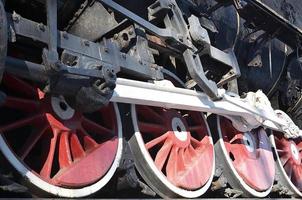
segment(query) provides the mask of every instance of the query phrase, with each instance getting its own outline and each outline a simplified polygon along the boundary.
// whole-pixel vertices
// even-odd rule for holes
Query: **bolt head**
[[[64,39],[68,39],[69,38],[67,32],[63,32],[63,37]]]

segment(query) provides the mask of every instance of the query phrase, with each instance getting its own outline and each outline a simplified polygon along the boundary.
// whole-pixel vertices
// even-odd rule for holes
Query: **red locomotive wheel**
[[[7,95],[6,103],[0,108],[1,117],[0,126],[0,147],[5,156],[11,163],[29,182],[42,190],[58,196],[71,197],[79,197],[89,195],[99,190],[109,181],[117,167],[121,154],[121,124],[117,107],[114,103],[94,113],[85,115],[76,111],[70,107],[63,97],[50,96],[46,94],[32,84],[12,76],[8,75],[4,77],[1,88]]]
[[[142,176],[146,181],[157,193],[163,197],[183,197],[188,198],[197,197],[203,194],[209,187],[213,176],[214,164],[214,150],[211,136],[206,122],[202,113],[195,112],[181,111],[176,110],[145,106],[136,106],[132,105],[132,111],[133,123],[136,133],[130,140],[131,148],[134,153],[136,164]]]
[[[293,193],[294,192],[297,196],[302,196],[302,138],[290,139],[285,138],[283,134],[278,132],[274,132],[273,137],[274,142],[272,142],[275,146],[276,151],[278,156],[277,155],[277,159],[276,163],[280,170],[280,174],[283,175],[283,181],[287,181],[282,183],[286,185],[287,185]]]
[[[227,165],[230,169],[224,169],[231,171],[233,180],[231,184],[232,187],[242,190],[245,196],[265,197],[270,191],[274,182],[275,170],[274,159],[270,142],[268,137],[264,129],[260,127],[249,132],[245,132],[245,133],[237,131],[233,126],[231,121],[223,117],[218,117],[217,122],[221,139],[220,144],[222,147],[222,152],[225,156]]]

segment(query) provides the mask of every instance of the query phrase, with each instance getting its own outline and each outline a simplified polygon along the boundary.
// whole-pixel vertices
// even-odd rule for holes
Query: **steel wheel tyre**
[[[250,132],[243,133],[236,130],[233,126],[230,120],[226,119],[227,118],[217,116],[217,130],[219,134],[219,139],[215,146],[216,159],[221,162],[223,169],[223,173],[226,177],[230,185],[235,189],[241,190],[243,196],[247,196],[264,197],[268,195],[272,188],[275,174],[274,159],[270,141],[264,129],[262,128],[255,129]]]
[[[0,122],[0,148],[3,154],[15,169],[28,181],[30,185],[40,189],[45,192],[62,197],[81,197],[90,195],[98,191],[110,180],[118,166],[122,151],[122,133],[121,122],[118,108],[116,104],[111,104],[97,112],[88,115],[84,115],[75,111],[68,105],[64,99],[60,97],[48,96],[32,84],[17,78],[8,75],[4,77],[1,88],[7,95],[7,99],[4,105],[0,108],[0,112],[2,116]]]
[[[290,191],[285,191],[288,195],[292,195],[302,197],[302,161],[301,163],[302,155],[302,138],[288,139],[284,137],[283,133],[277,132],[274,131],[270,138],[276,152],[277,157],[276,161],[277,173],[279,181],[281,181],[281,186],[285,186]]]
[[[192,198],[200,196],[207,191],[211,183],[214,174],[215,164],[213,143],[207,123],[202,113],[194,112],[176,111],[176,110],[145,106],[138,106],[132,105],[131,110],[133,123],[135,134],[130,140],[130,146],[134,156],[136,166],[141,175],[144,179],[152,188],[158,194],[163,197],[179,197]]]

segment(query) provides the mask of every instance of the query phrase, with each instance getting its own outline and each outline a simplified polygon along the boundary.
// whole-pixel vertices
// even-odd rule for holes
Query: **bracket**
[[[44,49],[43,54],[43,60],[44,64],[48,66],[50,69],[55,70],[56,68],[56,64],[58,61],[58,54],[57,49],[58,45],[57,26],[57,0],[47,0],[46,4],[47,18],[47,28],[49,33],[47,38],[48,50]]]

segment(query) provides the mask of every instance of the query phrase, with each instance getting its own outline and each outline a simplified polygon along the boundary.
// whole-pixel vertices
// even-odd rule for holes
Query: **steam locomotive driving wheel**
[[[132,105],[131,111],[135,133],[130,142],[131,147],[135,160],[136,166],[141,175],[148,184],[162,197],[180,197],[189,198],[198,197],[205,193],[209,187],[214,174],[214,152],[213,143],[207,123],[202,113],[196,112],[189,112],[178,110],[155,107]]]
[[[216,125],[215,130],[218,130],[219,138],[215,145],[215,151],[219,164],[223,171],[223,175],[226,177],[227,181],[231,187],[242,192],[241,194],[245,196],[266,197],[270,192],[274,183],[275,171],[274,159],[271,145],[266,131],[260,127],[249,132],[241,132],[235,129],[229,119],[217,116],[216,121]]]
[[[2,115],[0,129],[0,148],[5,157],[10,163],[21,175],[32,186],[50,194],[65,197],[81,197],[90,195],[98,191],[110,180],[118,166],[122,151],[122,142],[121,123],[118,108],[116,104],[111,104],[93,113],[85,115],[77,111],[70,107],[63,97],[47,95],[34,84],[15,77],[10,75],[6,75],[3,80],[1,88],[7,95],[5,103],[0,109]]]

